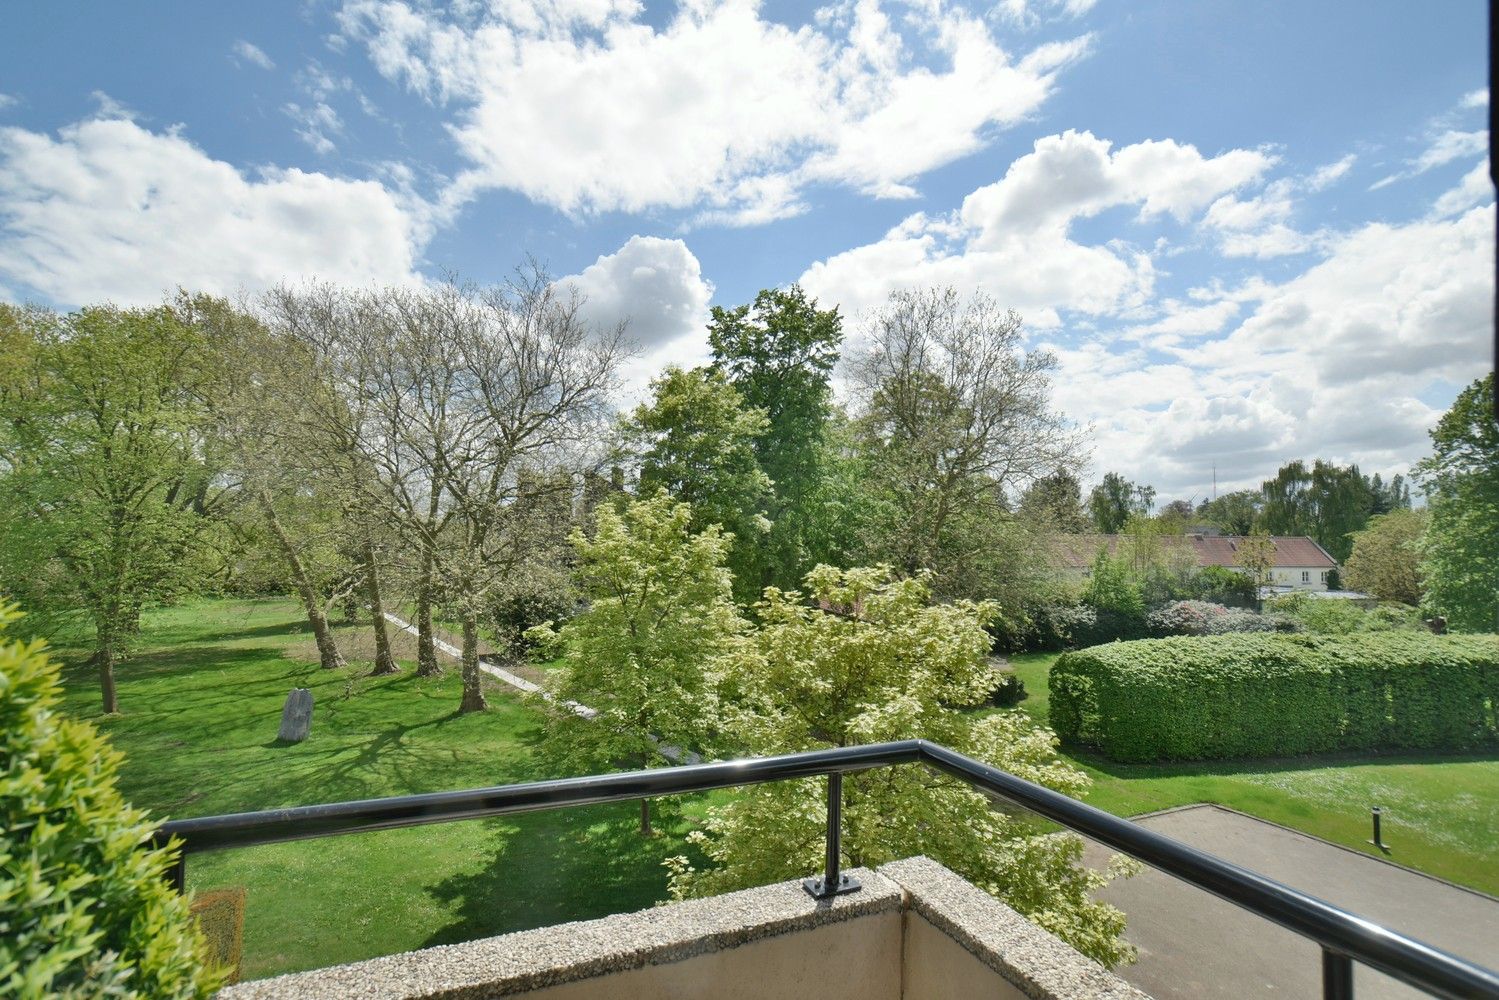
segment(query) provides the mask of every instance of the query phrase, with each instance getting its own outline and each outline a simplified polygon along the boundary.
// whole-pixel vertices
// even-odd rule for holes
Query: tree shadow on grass
[[[695,864],[703,863],[700,854],[683,841],[689,823],[678,813],[660,814],[661,800],[655,800],[657,836],[642,837],[638,828],[639,807],[636,802],[611,803],[516,816],[491,823],[496,850],[493,860],[480,871],[454,874],[428,887],[427,893],[456,912],[455,920],[433,932],[425,943],[426,947],[643,909],[668,898],[666,858],[685,853]]]
[[[1079,763],[1119,779],[1137,779],[1293,772],[1325,768],[1445,763],[1499,762],[1499,750],[1437,751],[1346,752],[1288,757],[1244,758],[1157,763],[1120,763],[1095,752],[1064,746],[1068,754]]]

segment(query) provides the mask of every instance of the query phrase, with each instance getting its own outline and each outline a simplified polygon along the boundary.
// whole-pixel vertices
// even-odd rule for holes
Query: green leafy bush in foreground
[[[0,604],[0,857],[0,996],[22,998],[195,998],[209,995],[219,981],[202,963],[200,938],[191,921],[188,902],[163,881],[169,852],[147,846],[155,825],[121,798],[114,781],[121,756],[88,724],[63,719],[56,712],[61,693],[57,667],[41,652],[41,645],[4,638],[3,627],[17,617],[14,609]]]
[[[1051,723],[1064,742],[1093,746],[1115,761],[1144,761],[1288,755],[1341,750],[1456,749],[1499,743],[1495,714],[1499,701],[1499,636],[1439,636],[1415,632],[1387,632],[1340,636],[1249,634],[1171,638],[1112,644],[1064,654],[1049,674]]]

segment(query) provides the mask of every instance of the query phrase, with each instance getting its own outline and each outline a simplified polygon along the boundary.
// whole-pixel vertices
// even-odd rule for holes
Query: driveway
[[[1492,967],[1499,965],[1499,900],[1216,805],[1199,805],[1146,816],[1136,820],[1154,831],[1213,854],[1472,961]],[[1124,978],[1160,1000],[1179,998],[1310,997],[1321,996],[1320,948],[1295,934],[1153,869],[1109,886],[1099,895],[1128,914],[1126,937],[1140,949],[1139,963],[1115,970]],[[1416,997],[1424,995],[1355,963],[1355,993],[1359,998]],[[1098,865],[1108,854],[1099,845],[1089,845],[1088,861]]]

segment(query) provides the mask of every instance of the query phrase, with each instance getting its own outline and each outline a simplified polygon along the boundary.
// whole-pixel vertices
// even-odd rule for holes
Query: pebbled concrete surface
[[[902,907],[902,890],[893,882],[869,870],[853,869],[847,873],[863,882],[862,891],[819,901],[806,894],[799,880],[588,921],[553,926],[240,984],[219,991],[220,1000],[300,1000],[314,996],[326,1000],[385,997],[473,1000],[510,995],[652,965],[670,963],[768,938],[879,913],[897,913]]]
[[[905,889],[908,909],[926,919],[1033,1000],[1151,1000],[1147,996],[1025,918],[1016,911],[933,860],[919,856],[884,865],[877,871]]]
[[[1200,805],[1137,818],[1142,825],[1481,965],[1499,966],[1499,900],[1244,814],[1212,805]],[[1134,878],[1113,883],[1098,894],[1128,914],[1126,937],[1140,948],[1140,962],[1117,970],[1124,978],[1162,1000],[1180,998],[1307,997],[1321,996],[1320,948],[1305,939],[1160,872],[1149,869]],[[1360,1000],[1417,997],[1425,995],[1372,970],[1355,964],[1354,989]],[[1100,867],[1111,852],[1091,843],[1085,860]],[[1398,829],[1385,837],[1398,856]]]

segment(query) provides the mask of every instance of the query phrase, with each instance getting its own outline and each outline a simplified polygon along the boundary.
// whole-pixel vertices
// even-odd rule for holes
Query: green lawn
[[[1378,856],[1378,850],[1366,842],[1370,836],[1370,806],[1383,808],[1383,840],[1394,849],[1390,860],[1495,895],[1499,890],[1499,754],[1419,754],[1351,755],[1160,765],[1125,765],[1085,752],[1064,753],[1095,780],[1086,801],[1113,813],[1126,816],[1199,802],[1214,802]],[[1019,707],[1042,723],[1046,722],[1049,703],[1048,674],[1057,654],[1023,654],[1010,659],[1028,694]]]
[[[553,778],[537,753],[537,713],[498,684],[486,692],[492,707],[485,713],[458,717],[460,687],[455,669],[442,678],[418,679],[410,668],[391,678],[365,677],[370,664],[356,662],[346,671],[323,672],[297,607],[286,601],[203,601],[146,615],[142,651],[119,669],[121,717],[100,718],[97,682],[91,672],[75,666],[66,671],[69,713],[95,721],[126,756],[120,779],[126,797],[162,817],[180,817]],[[638,808],[633,802],[485,821],[468,821],[193,856],[188,865],[189,887],[247,886],[244,976],[251,978],[648,906],[666,896],[663,858],[682,851],[683,821],[667,821],[668,834],[645,840],[637,834]],[[311,687],[316,701],[311,739],[286,746],[276,741],[282,702],[294,686]],[[340,637],[351,652],[369,656],[370,636],[344,628]],[[405,640],[397,655],[415,656]]]
[[[339,630],[352,664],[346,671],[321,671],[298,607],[284,600],[203,601],[147,614],[141,651],[118,670],[122,716],[100,719],[96,678],[78,664],[66,670],[68,712],[97,722],[126,757],[120,778],[126,796],[162,817],[179,817],[560,777],[546,765],[535,710],[498,685],[489,688],[490,711],[460,718],[457,672],[421,680],[410,670],[415,640],[399,635],[397,652],[407,670],[392,678],[366,677],[373,642],[365,629]],[[481,822],[470,821],[195,856],[188,865],[190,887],[247,886],[244,976],[251,978],[648,906],[666,896],[662,858],[684,851],[685,818],[667,819],[665,835],[645,840],[636,834],[637,806],[627,803]],[[1084,753],[1072,756],[1096,780],[1088,801],[1121,816],[1197,802],[1216,802],[1366,851],[1369,805],[1384,805],[1394,861],[1499,894],[1499,756],[1329,758],[1126,767]],[[311,687],[316,703],[311,739],[286,746],[275,740],[284,695],[294,686]],[[1045,722],[1052,655],[1028,655],[1012,659],[1029,695],[1020,708]],[[700,798],[683,804],[689,817],[701,811]],[[63,648],[63,658],[76,664],[82,654]]]

